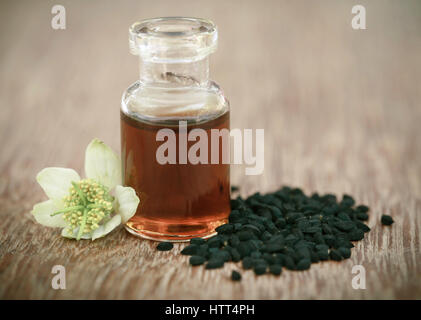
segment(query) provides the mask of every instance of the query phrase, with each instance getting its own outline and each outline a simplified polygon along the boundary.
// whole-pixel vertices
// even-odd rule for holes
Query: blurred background
[[[42,167],[52,164],[80,168],[84,161],[79,156],[92,137],[100,138],[119,150],[119,109],[122,92],[138,78],[138,60],[128,52],[128,27],[134,22],[148,17],[180,15],[202,17],[213,20],[219,28],[219,49],[211,58],[211,78],[219,83],[231,103],[233,128],[264,128],[266,132],[266,168],[264,176],[252,177],[242,182],[255,188],[274,188],[280,183],[315,184],[318,177],[342,178],[346,176],[365,177],[370,167],[357,167],[360,162],[390,170],[382,152],[392,149],[413,158],[421,143],[417,136],[420,118],[421,30],[421,4],[417,1],[363,1],[367,14],[367,30],[352,30],[351,25],[353,1],[180,1],[84,1],[60,1],[66,10],[66,30],[53,30],[51,25],[53,1],[1,1],[1,45],[0,62],[1,136],[3,149],[0,159],[3,183],[12,184],[14,192],[25,193],[28,183],[16,178],[21,175],[33,175]],[[412,161],[414,168],[402,168],[410,178],[411,171],[420,172],[420,162]],[[235,181],[245,170],[233,168]],[[412,187],[420,191],[420,185],[414,181]],[[337,161],[341,161],[341,170],[337,170]],[[376,185],[382,184],[379,176]],[[337,147],[342,152],[335,154]],[[277,171],[268,169],[277,166]]]
[[[383,213],[393,214],[397,221],[393,234],[374,229],[352,262],[368,261],[376,274],[370,290],[358,292],[348,288],[338,288],[326,282],[321,270],[317,271],[314,291],[295,285],[301,280],[294,275],[285,275],[284,284],[265,292],[266,280],[252,284],[256,290],[244,290],[242,294],[210,287],[207,295],[180,286],[179,297],[196,298],[234,297],[239,298],[396,298],[420,297],[420,281],[421,145],[421,1],[351,1],[200,1],[194,0],[160,1],[0,1],[0,244],[0,275],[6,278],[24,277],[37,264],[37,260],[25,262],[24,256],[42,254],[50,245],[39,233],[46,230],[34,223],[29,213],[33,204],[45,197],[35,181],[36,173],[46,166],[72,167],[82,173],[84,148],[96,136],[120,151],[119,109],[122,92],[138,78],[138,59],[128,51],[128,28],[134,21],[159,16],[193,16],[213,20],[219,29],[219,48],[211,58],[211,76],[223,89],[231,104],[231,128],[265,128],[265,170],[262,176],[245,176],[243,167],[232,167],[232,183],[240,186],[243,196],[258,191],[270,191],[282,185],[298,186],[309,192],[349,193],[372,208],[374,219],[370,226],[378,225],[378,218]],[[40,275],[34,274],[27,285],[17,286],[1,281],[0,294],[7,297],[73,297],[72,293],[53,293],[34,288]],[[176,297],[176,292],[164,287],[152,290],[146,283],[141,292],[109,294],[102,297]],[[366,7],[366,30],[353,30],[351,9],[356,3]],[[57,3],[66,8],[66,30],[53,30],[51,9]],[[329,272],[329,277],[352,275],[340,270]],[[79,296],[95,298],[99,296],[80,289]],[[375,255],[379,248],[390,248],[381,256]],[[127,237],[121,229],[116,239]],[[26,272],[15,269],[20,262]],[[389,276],[392,271],[396,280],[392,283]],[[74,252],[69,255],[78,260],[79,256]],[[62,256],[58,251],[52,260]]]

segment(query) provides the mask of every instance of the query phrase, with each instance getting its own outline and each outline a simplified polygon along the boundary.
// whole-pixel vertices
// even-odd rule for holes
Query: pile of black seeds
[[[217,235],[207,239],[195,238],[190,240],[190,244],[182,250],[181,254],[190,256],[190,264],[194,266],[205,264],[206,269],[222,268],[225,263],[230,261],[237,262],[242,261],[242,269],[252,269],[256,275],[261,275],[269,272],[275,275],[281,275],[283,267],[289,270],[304,270],[309,269],[312,263],[328,260],[340,261],[351,257],[351,250],[354,246],[352,242],[362,240],[364,236],[371,229],[363,222],[368,220],[368,207],[364,205],[355,206],[355,200],[350,196],[345,194],[339,202],[334,194],[319,195],[317,192],[307,197],[300,188],[284,187],[278,191],[264,195],[257,193],[245,199],[238,197],[231,201],[231,212],[229,216],[229,223],[216,227]],[[382,216],[382,224],[393,224],[393,219],[388,216]],[[241,276],[237,271],[233,271],[231,278],[235,281],[241,280]],[[172,246],[161,243],[157,246],[159,250],[169,250]]]

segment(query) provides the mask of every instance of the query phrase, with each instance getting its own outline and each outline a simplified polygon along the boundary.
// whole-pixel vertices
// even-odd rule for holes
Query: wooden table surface
[[[66,9],[66,30],[51,29],[51,8],[57,1],[2,1],[0,5],[0,133],[0,297],[11,299],[168,299],[368,299],[421,298],[421,104],[421,2],[413,1],[178,1],[59,1]],[[177,244],[171,252],[156,252],[156,243],[131,236],[122,228],[95,242],[68,240],[60,237],[59,231],[36,224],[30,213],[33,204],[46,198],[35,180],[36,173],[47,166],[71,167],[82,173],[84,148],[96,136],[119,151],[119,110],[121,94],[138,76],[137,58],[128,53],[128,27],[133,22],[144,18],[172,15],[198,16],[214,20],[220,31],[219,49],[211,58],[211,75],[223,88],[231,103],[232,128],[265,128],[265,170],[261,176],[245,176],[243,166],[232,166],[232,183],[241,186],[241,195],[274,190],[282,185],[298,186],[309,192],[349,193],[372,209],[368,225],[373,229],[353,250],[352,258],[343,262],[326,262],[313,265],[309,271],[301,272],[284,271],[279,278],[270,275],[257,277],[250,271],[244,271],[242,283],[234,283],[228,279],[236,264],[228,263],[223,269],[205,272],[203,267],[191,268],[187,257],[178,255],[184,244]],[[357,3],[365,5],[367,12],[367,30],[351,29],[351,7]],[[53,265],[63,265],[66,269],[66,290],[54,290],[51,286]],[[363,265],[366,271],[366,290],[356,290],[351,286],[353,265]],[[396,222],[392,227],[382,227],[379,220],[382,213],[391,214]]]

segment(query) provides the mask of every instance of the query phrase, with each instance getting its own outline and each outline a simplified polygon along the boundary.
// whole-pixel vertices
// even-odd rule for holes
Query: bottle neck
[[[204,85],[208,83],[209,79],[209,57],[200,60],[186,63],[165,63],[146,61],[141,58],[139,63],[140,71],[140,82],[149,85],[169,85],[177,87],[181,87],[197,85]]]

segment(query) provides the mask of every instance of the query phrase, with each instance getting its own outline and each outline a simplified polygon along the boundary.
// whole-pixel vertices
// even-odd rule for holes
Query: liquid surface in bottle
[[[199,119],[196,114],[195,121],[190,120],[187,113],[183,119],[187,119],[187,135],[192,129],[200,128],[206,131],[208,138],[208,164],[192,164],[188,161],[184,164],[179,164],[179,130],[178,121],[146,121],[121,111],[121,136],[124,184],[134,188],[140,199],[140,204],[134,217],[126,224],[126,228],[133,233],[140,234],[144,237],[155,239],[185,240],[194,237],[204,237],[212,235],[216,227],[226,222],[230,211],[230,178],[229,164],[222,164],[222,142],[219,140],[219,164],[211,164],[211,129],[229,129],[229,110],[213,117]],[[176,154],[177,164],[159,164],[156,158],[157,148],[165,142],[156,140],[157,131],[164,128],[172,129],[176,137]],[[187,141],[187,151],[193,145],[197,141]]]

